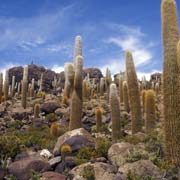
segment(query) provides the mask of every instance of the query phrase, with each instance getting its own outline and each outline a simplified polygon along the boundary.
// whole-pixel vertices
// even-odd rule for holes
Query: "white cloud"
[[[141,80],[144,75],[146,78],[146,80],[150,80],[151,75],[155,73],[163,73],[161,71],[157,70],[153,70],[149,72],[142,72],[138,71],[137,74],[139,80]]]
[[[59,73],[63,71],[64,71],[64,67],[63,66],[55,65],[51,68],[51,69],[57,73]]]

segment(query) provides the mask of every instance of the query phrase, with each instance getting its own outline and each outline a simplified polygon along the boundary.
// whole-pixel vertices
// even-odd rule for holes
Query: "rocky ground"
[[[47,92],[44,97],[40,94],[33,98],[28,98],[28,106],[25,110],[21,106],[21,98],[17,96],[7,101],[0,104],[0,152],[1,156],[0,169],[0,179],[13,180],[40,180],[61,180],[69,179],[80,180],[155,180],[173,180],[177,179],[177,169],[169,165],[164,159],[164,154],[162,122],[163,120],[161,113],[161,95],[157,95],[156,116],[156,127],[152,133],[147,135],[143,132],[131,135],[130,128],[131,123],[130,114],[124,111],[123,103],[121,106],[121,124],[123,128],[123,133],[121,138],[118,143],[113,143],[111,139],[111,121],[109,104],[106,96],[96,96],[90,99],[84,99],[83,105],[82,128],[68,131],[69,113],[69,101],[63,101],[62,94],[57,91],[54,95]],[[95,107],[101,107],[103,114],[103,125],[99,131],[96,130]],[[34,118],[34,105],[40,103],[40,113],[39,117]]]

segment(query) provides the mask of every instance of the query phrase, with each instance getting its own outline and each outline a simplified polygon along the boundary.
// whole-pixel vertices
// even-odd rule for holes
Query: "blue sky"
[[[35,64],[42,65],[48,68],[51,68],[57,72],[62,70],[65,62],[72,61],[73,57],[74,39],[76,35],[82,35],[83,45],[84,67],[99,67],[104,72],[107,66],[111,69],[112,74],[117,73],[121,70],[124,70],[124,53],[126,49],[132,50],[138,74],[142,76],[142,73],[148,74],[157,71],[161,71],[162,67],[161,29],[160,12],[160,8],[161,0],[99,0],[15,0],[0,0],[0,54],[1,70],[16,65],[24,65],[29,64],[33,60]],[[178,8],[180,13],[180,3],[178,3]]]

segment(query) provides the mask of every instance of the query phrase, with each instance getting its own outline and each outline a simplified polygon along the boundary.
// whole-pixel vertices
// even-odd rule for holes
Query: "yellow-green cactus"
[[[114,83],[110,85],[110,90],[109,99],[111,115],[112,127],[112,138],[115,143],[118,139],[119,139],[121,135],[120,118],[120,106],[117,90],[116,83],[115,85]]]
[[[37,118],[39,117],[40,111],[40,104],[35,104],[34,109],[34,117]]]
[[[96,130],[99,131],[100,131],[100,130],[102,126],[102,111],[98,106],[98,109],[97,107],[95,111],[96,121]]]
[[[180,82],[179,75],[180,71],[178,67],[177,54],[177,45],[179,38],[178,21],[176,3],[174,0],[162,0],[161,9],[162,27],[163,49],[163,58],[164,56],[163,65],[163,74],[162,78],[163,84],[163,92],[164,119],[165,133],[165,137],[166,153],[167,157],[173,164],[180,165],[180,108]]]
[[[128,91],[130,104],[131,116],[131,122],[132,134],[134,134],[141,131],[142,129],[142,114],[141,110],[140,95],[139,87],[137,77],[135,68],[132,55],[131,52],[127,51],[126,54],[126,75],[128,87]]]
[[[155,126],[155,118],[156,120],[155,113],[155,92],[152,90],[147,90],[146,94],[145,95],[145,127],[146,133],[151,133]]]
[[[71,99],[70,110],[70,116],[69,129],[72,130],[78,128],[80,128],[82,125],[81,121],[82,111],[82,76],[83,70],[82,72],[83,64],[83,60],[82,56],[78,56],[76,57],[75,68],[74,83],[74,87]]]

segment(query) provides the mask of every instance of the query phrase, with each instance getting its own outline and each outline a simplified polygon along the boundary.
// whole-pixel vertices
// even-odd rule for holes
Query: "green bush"
[[[95,174],[93,166],[89,165],[85,166],[82,173],[82,177],[86,179],[87,180],[95,180]]]

